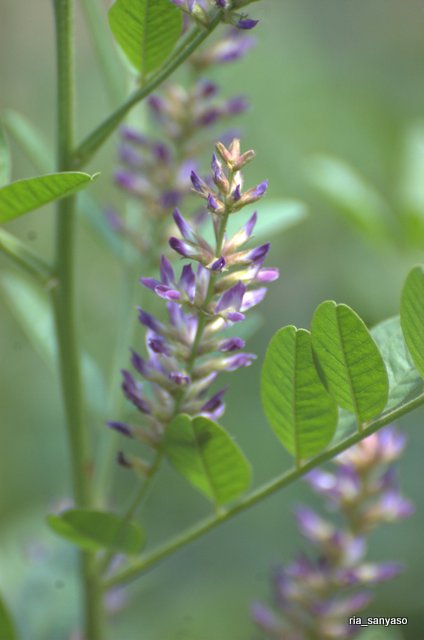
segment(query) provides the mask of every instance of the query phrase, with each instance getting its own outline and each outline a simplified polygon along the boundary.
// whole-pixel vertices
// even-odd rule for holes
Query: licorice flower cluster
[[[204,76],[215,66],[235,61],[245,55],[254,43],[253,38],[231,27],[212,46],[196,52],[188,60],[190,71],[188,84],[168,83],[160,94],[151,95],[147,102],[154,129],[159,134],[154,136],[143,134],[128,125],[121,129],[119,152],[120,167],[115,173],[115,183],[142,207],[144,221],[142,233],[127,224],[123,217],[112,211],[108,211],[108,219],[113,228],[138,249],[152,254],[166,242],[172,210],[177,206],[186,208],[191,189],[190,175],[192,170],[199,171],[197,159],[202,156],[203,150],[210,147],[211,141],[208,136],[215,126],[226,122],[233,117],[241,114],[249,107],[246,98],[240,95],[227,99],[220,96],[219,86]],[[213,137],[230,142],[234,135],[233,131]],[[202,221],[202,211],[194,211],[198,218]]]
[[[221,372],[230,372],[251,365],[256,355],[242,351],[245,345],[244,339],[228,334],[228,329],[244,320],[247,311],[261,302],[266,293],[266,284],[278,278],[278,269],[263,266],[270,247],[269,243],[251,248],[246,246],[252,235],[257,219],[257,212],[253,214],[239,231],[228,238],[226,232],[228,219],[247,205],[258,200],[266,193],[267,181],[244,191],[241,169],[255,156],[253,151],[241,153],[239,140],[235,139],[228,149],[221,143],[216,145],[217,153],[213,155],[211,180],[205,181],[193,171],[191,177],[194,192],[206,201],[213,229],[214,242],[209,242],[190,225],[177,208],[174,212],[174,221],[180,233],[169,238],[169,245],[177,254],[189,261],[184,264],[178,278],[168,258],[162,255],[159,280],[143,276],[141,283],[167,304],[167,321],[157,319],[141,308],[138,312],[139,321],[146,329],[147,359],[133,350],[132,365],[137,374],[149,384],[147,389],[139,383],[130,371],[124,370],[122,388],[126,397],[143,416],[143,427],[134,427],[122,422],[112,422],[108,425],[126,436],[139,438],[156,448],[160,446],[166,427],[177,414],[202,415],[215,420],[221,416],[225,408],[223,397],[226,389],[222,388],[210,395],[210,387]],[[124,465],[142,469],[140,461],[120,454],[119,461]]]
[[[223,19],[237,28],[243,30],[248,30],[252,29],[257,25],[258,21],[250,18],[246,15],[237,11],[237,10],[251,3],[254,0],[171,0],[171,2],[180,8],[188,15],[198,23],[203,26],[208,26],[210,22],[211,10],[218,8],[224,11]]]
[[[257,626],[270,638],[281,640],[329,640],[355,637],[362,627],[349,624],[349,619],[368,605],[372,598],[371,590],[363,588],[395,577],[403,568],[399,563],[391,562],[374,563],[366,559],[367,535],[379,525],[394,522],[412,515],[414,506],[400,493],[392,464],[401,455],[405,445],[405,437],[391,425],[365,439],[336,458],[334,471],[316,469],[308,474],[307,481],[315,492],[324,497],[329,507],[342,515],[345,523],[344,527],[338,527],[309,508],[301,507],[295,512],[299,530],[318,550],[318,558],[314,560],[305,554],[300,555],[294,562],[278,570],[274,577],[275,611],[260,603],[253,604],[252,614]]]

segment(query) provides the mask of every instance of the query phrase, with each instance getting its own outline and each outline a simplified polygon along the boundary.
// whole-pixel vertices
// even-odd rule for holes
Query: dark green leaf
[[[186,415],[179,415],[173,421],[166,431],[165,449],[167,457],[172,464],[189,482],[217,505],[225,504],[239,497],[248,487],[251,475],[249,463],[231,438],[222,428],[212,421],[204,417],[199,417],[192,419]]]
[[[11,616],[2,598],[0,598],[0,640],[17,640],[17,636],[14,624]]]
[[[121,518],[111,513],[91,510],[81,510],[76,509],[67,511],[59,515],[48,515],[48,524],[55,533],[83,549],[91,551],[101,550],[105,548],[130,554],[136,554],[140,552],[145,540],[144,531],[135,522],[124,523]]]
[[[313,362],[310,333],[305,330],[289,326],[278,331],[271,340],[266,355],[262,372],[261,386],[262,400],[265,413],[273,429],[288,451],[296,457],[297,461],[316,455],[328,445],[335,432],[337,420],[337,405],[322,385]]]
[[[182,12],[168,0],[116,0],[109,12],[110,27],[117,42],[131,63],[143,78],[156,69],[166,60],[171,53],[182,31]]]
[[[9,149],[5,133],[3,128],[0,123],[0,187],[10,182],[10,173],[11,169],[10,162],[10,156]]]
[[[388,206],[380,194],[357,173],[351,166],[335,157],[321,155],[312,159],[309,164],[309,176],[312,183],[338,210],[342,214],[352,223],[362,231],[375,240],[388,239],[388,226],[392,217]]]
[[[62,173],[50,174],[33,178],[16,181],[0,189],[0,222],[6,222],[53,201],[73,194],[86,186],[92,181],[94,177],[82,172],[64,172]]]
[[[312,344],[325,377],[328,388],[340,406],[354,413],[361,424],[381,413],[387,403],[388,395],[388,377],[382,357],[366,326],[356,313],[346,305],[336,303],[332,301],[325,301],[317,308],[312,321]]]
[[[401,311],[400,315],[402,328],[406,343],[415,365],[420,375],[424,378],[424,266],[416,266],[409,274],[407,278],[403,289],[401,301]]]

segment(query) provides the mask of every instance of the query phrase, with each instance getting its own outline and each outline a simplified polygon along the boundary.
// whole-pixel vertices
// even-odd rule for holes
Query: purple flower
[[[250,30],[254,28],[258,23],[260,21],[256,20],[247,18],[244,18],[239,20],[236,24],[237,28],[244,30]]]
[[[133,429],[128,425],[124,423],[120,422],[112,421],[110,421],[106,423],[110,428],[125,436],[125,437],[132,438],[134,437]]]
[[[339,511],[338,526],[330,524],[314,511],[304,507],[299,508],[295,514],[300,531],[318,548],[317,560],[311,560],[303,554],[295,561],[279,570],[275,580],[275,588],[277,609],[276,614],[265,607],[255,609],[252,614],[256,624],[273,637],[303,640],[310,637],[310,628],[314,629],[315,637],[336,638],[347,638],[357,634],[361,629],[346,622],[351,615],[362,610],[372,600],[372,592],[362,589],[395,578],[404,568],[397,562],[374,563],[365,559],[367,548],[367,536],[373,526],[411,515],[412,505],[399,494],[391,479],[385,480],[390,470],[388,466],[404,447],[404,439],[393,427],[382,437],[384,430],[363,440],[333,461],[333,469],[329,471],[318,468],[308,473],[307,480],[313,490]]]

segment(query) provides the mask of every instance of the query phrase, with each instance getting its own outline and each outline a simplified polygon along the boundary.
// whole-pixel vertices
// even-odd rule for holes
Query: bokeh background
[[[262,21],[256,31],[257,47],[240,63],[223,69],[219,77],[224,93],[246,93],[253,106],[240,124],[244,130],[244,145],[255,148],[259,156],[250,174],[252,180],[270,178],[270,196],[302,199],[310,211],[306,221],[274,239],[270,263],[280,266],[281,277],[262,306],[263,325],[250,344],[259,357],[257,364],[232,376],[225,425],[233,433],[253,463],[256,484],[289,467],[290,461],[265,423],[258,395],[258,375],[266,344],[275,330],[289,322],[307,328],[317,303],[328,297],[352,305],[370,325],[398,312],[401,284],[409,268],[422,258],[424,243],[419,233],[404,233],[406,214],[399,195],[405,171],[405,142],[419,127],[423,116],[424,10],[422,0],[355,0],[263,0],[249,10]],[[58,381],[22,331],[4,296],[0,293],[0,410],[0,587],[20,623],[23,638],[30,640],[61,640],[66,638],[77,604],[72,553],[67,544],[56,541],[45,526],[45,513],[69,495],[69,474]],[[133,606],[113,619],[113,639],[178,640],[248,640],[256,636],[248,614],[250,601],[269,597],[269,574],[275,566],[291,558],[304,544],[297,534],[292,515],[295,503],[316,501],[301,482],[208,535],[161,564],[128,590]],[[50,2],[0,0],[0,108],[12,108],[31,118],[52,144],[54,133],[54,50],[53,27]],[[378,531],[372,539],[373,558],[405,561],[406,569],[401,578],[380,587],[368,615],[409,617],[408,627],[374,630],[367,638],[421,640],[424,626],[422,461],[424,448],[423,413],[418,410],[400,424],[409,434],[409,447],[400,466],[403,491],[416,502],[417,512],[410,520]],[[82,340],[87,350],[109,376],[111,363],[111,342],[117,338],[122,282],[119,265],[82,221],[80,226],[78,264]],[[392,242],[376,242],[356,231],[339,210],[310,185],[310,159],[317,153],[332,154],[351,164],[385,198],[397,225]],[[142,521],[148,521],[149,540],[152,545],[207,513],[207,504],[168,468],[164,470],[143,512]],[[81,16],[77,47],[78,69],[79,133],[85,134],[108,110],[108,103]],[[48,209],[31,214],[7,227],[48,257],[52,251],[52,212]],[[123,198],[111,184],[115,139],[92,162],[89,168],[103,173],[93,188],[102,205],[123,206]],[[112,498],[115,507],[126,503],[135,483],[131,475],[118,470]],[[12,143],[14,179],[35,174],[34,168]],[[14,271],[7,259],[0,258],[0,276]],[[96,441],[103,440],[104,427],[94,424]]]

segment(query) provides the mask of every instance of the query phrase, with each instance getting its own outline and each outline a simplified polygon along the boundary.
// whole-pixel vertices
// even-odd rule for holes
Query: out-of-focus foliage
[[[339,0],[300,0],[293,2],[265,0],[252,5],[261,21],[256,30],[259,46],[236,68],[228,68],[220,79],[234,91],[248,94],[254,106],[240,124],[246,132],[244,144],[259,151],[253,178],[270,178],[270,199],[294,198],[308,201],[308,220],[283,234],[273,244],[272,262],[281,267],[281,279],[265,302],[263,329],[254,339],[252,350],[263,354],[270,337],[283,324],[307,325],[314,309],[322,299],[338,299],[356,308],[369,326],[398,312],[399,293],[408,270],[422,259],[422,183],[420,174],[423,64],[422,0],[381,0],[346,3]],[[63,637],[72,617],[71,605],[76,601],[71,552],[48,531],[42,519],[51,502],[67,495],[65,439],[56,380],[33,350],[2,296],[0,346],[4,366],[0,386],[2,424],[0,432],[1,588],[16,617],[26,611],[21,637],[28,640]],[[245,640],[253,635],[247,605],[268,588],[268,568],[295,553],[299,544],[289,510],[305,491],[300,484],[208,536],[147,575],[143,586],[130,589],[136,606],[115,618],[114,635],[126,638],[138,633],[151,640]],[[0,28],[0,59],[15,62],[2,68],[1,104],[32,118],[51,144],[54,100],[53,38],[50,3],[2,2]],[[424,624],[421,593],[424,567],[419,532],[424,526],[420,479],[423,447],[422,414],[416,413],[402,423],[410,432],[411,447],[401,469],[404,490],[417,504],[418,514],[392,531],[377,533],[373,551],[376,559],[390,555],[406,562],[407,570],[394,584],[383,587],[369,614],[409,616],[407,628],[368,630],[363,640],[420,640]],[[116,339],[121,282],[117,262],[86,226],[81,224],[78,285],[82,292],[80,333],[85,347],[103,371],[111,370],[111,341]],[[409,221],[406,233],[390,232],[390,243],[372,240],[366,231],[361,239],[344,218],[333,214],[340,210],[307,185],[307,162],[321,153],[352,167],[385,202],[389,229],[398,229],[398,217]],[[226,423],[257,468],[255,482],[263,481],[290,461],[264,422],[257,389],[260,362],[239,375],[229,393]],[[151,538],[158,542],[205,513],[204,502],[168,469],[154,487],[144,515],[152,521]],[[86,134],[110,108],[83,28],[78,43],[79,135]],[[51,243],[51,214],[32,213],[11,223],[12,230],[42,253],[49,254]],[[111,143],[92,168],[103,175],[91,188],[103,203],[123,204],[108,179],[116,151]],[[12,142],[13,179],[34,175],[34,168]],[[132,485],[122,472],[115,487],[114,506],[127,501]],[[57,613],[57,624],[39,613],[47,608]],[[38,559],[28,558],[27,549],[42,546]],[[103,438],[104,427],[99,425],[95,438]],[[400,332],[398,321],[393,321],[395,336]],[[1,271],[11,267],[2,257]],[[55,558],[43,555],[48,546]],[[92,396],[91,384],[86,382],[86,391]]]

